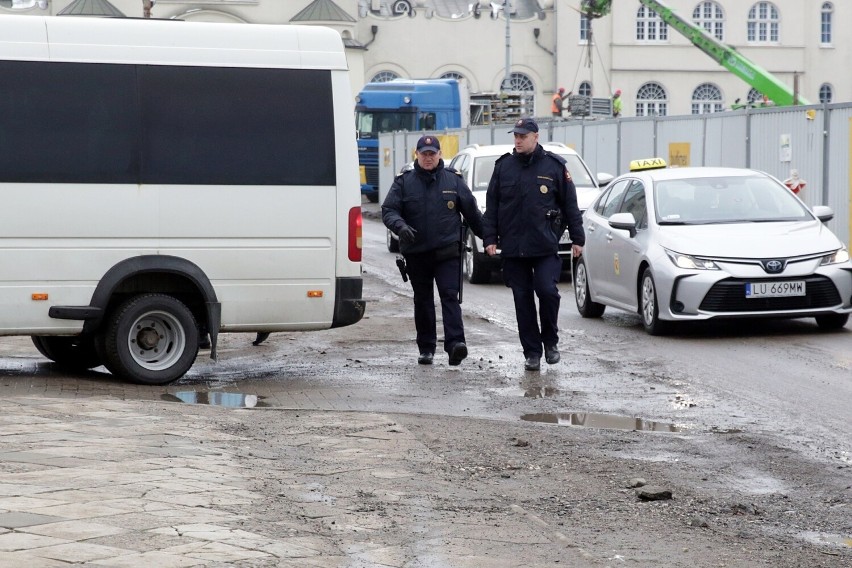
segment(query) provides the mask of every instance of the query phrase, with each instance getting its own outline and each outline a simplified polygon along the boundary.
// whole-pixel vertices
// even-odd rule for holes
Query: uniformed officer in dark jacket
[[[414,296],[414,313],[420,364],[432,364],[437,342],[434,289],[437,285],[442,309],[444,336],[444,350],[449,354],[449,365],[459,365],[468,353],[464,333],[461,308],[459,303],[462,215],[473,232],[480,237],[482,233],[482,215],[472,194],[459,173],[444,166],[438,139],[432,136],[423,136],[417,142],[414,168],[396,177],[382,205],[382,219],[387,228],[399,236],[400,250],[405,258],[407,273],[411,280]]]
[[[581,215],[577,204],[576,189],[562,157],[547,151],[538,143],[539,127],[533,118],[521,118],[510,132],[514,134],[514,151],[497,159],[487,192],[483,242],[488,255],[495,255],[499,244],[505,283],[512,289],[521,343],[525,358],[525,370],[539,370],[543,348],[546,362],[553,365],[560,360],[558,345],[558,317],[560,297],[557,285],[561,273],[562,263],[558,255],[559,240],[567,226],[573,244],[571,253],[576,257],[580,255],[585,241]],[[538,297],[540,311],[537,315],[534,295]]]

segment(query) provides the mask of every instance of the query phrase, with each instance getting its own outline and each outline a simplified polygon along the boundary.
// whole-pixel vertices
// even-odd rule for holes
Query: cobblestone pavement
[[[412,554],[409,543],[372,539],[377,531],[386,536],[395,531],[419,531],[420,561],[431,566],[512,566],[515,554],[525,554],[525,566],[550,565],[536,562],[542,548],[560,544],[564,536],[551,532],[546,535],[533,516],[516,507],[498,511],[483,499],[483,511],[463,519],[449,506],[434,506],[437,497],[465,491],[440,479],[434,466],[440,459],[420,444],[407,430],[385,416],[376,413],[270,412],[278,436],[285,438],[283,455],[248,449],[251,438],[234,423],[229,434],[228,417],[221,409],[101,399],[70,400],[16,396],[0,404],[0,460],[3,478],[0,490],[0,568],[67,566],[76,563],[115,567],[270,566],[404,566]],[[410,519],[401,523],[361,503],[365,497],[410,508]],[[275,503],[269,503],[269,492],[256,490],[265,483],[274,483]],[[322,536],[310,530],[316,522],[325,527]],[[472,551],[490,550],[481,556]]]

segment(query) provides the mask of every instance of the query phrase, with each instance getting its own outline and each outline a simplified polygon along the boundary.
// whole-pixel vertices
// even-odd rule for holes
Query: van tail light
[[[357,206],[350,209],[349,213],[348,232],[348,257],[350,261],[357,262],[361,262],[362,258],[362,239],[363,223],[361,207]]]

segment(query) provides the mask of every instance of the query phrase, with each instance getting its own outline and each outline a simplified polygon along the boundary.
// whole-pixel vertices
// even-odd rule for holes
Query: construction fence
[[[845,244],[850,242],[852,209],[852,103],[738,110],[702,115],[606,119],[540,119],[540,140],[564,143],[581,154],[593,173],[602,172],[618,175],[628,171],[630,160],[663,156],[671,166],[721,166],[750,168],[763,171],[783,181],[795,170],[806,185],[798,194],[809,206],[826,205],[834,209],[835,217],[827,225]],[[424,132],[398,132],[379,135],[379,177],[381,201],[399,170],[413,159],[416,141]],[[443,157],[447,163],[459,149],[471,144],[512,144],[511,124],[492,124],[432,133],[441,140]]]

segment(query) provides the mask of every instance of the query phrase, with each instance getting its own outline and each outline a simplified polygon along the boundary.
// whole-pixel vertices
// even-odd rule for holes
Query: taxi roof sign
[[[637,171],[655,169],[666,168],[668,163],[662,158],[653,158],[649,159],[632,160],[629,167],[630,171]]]

